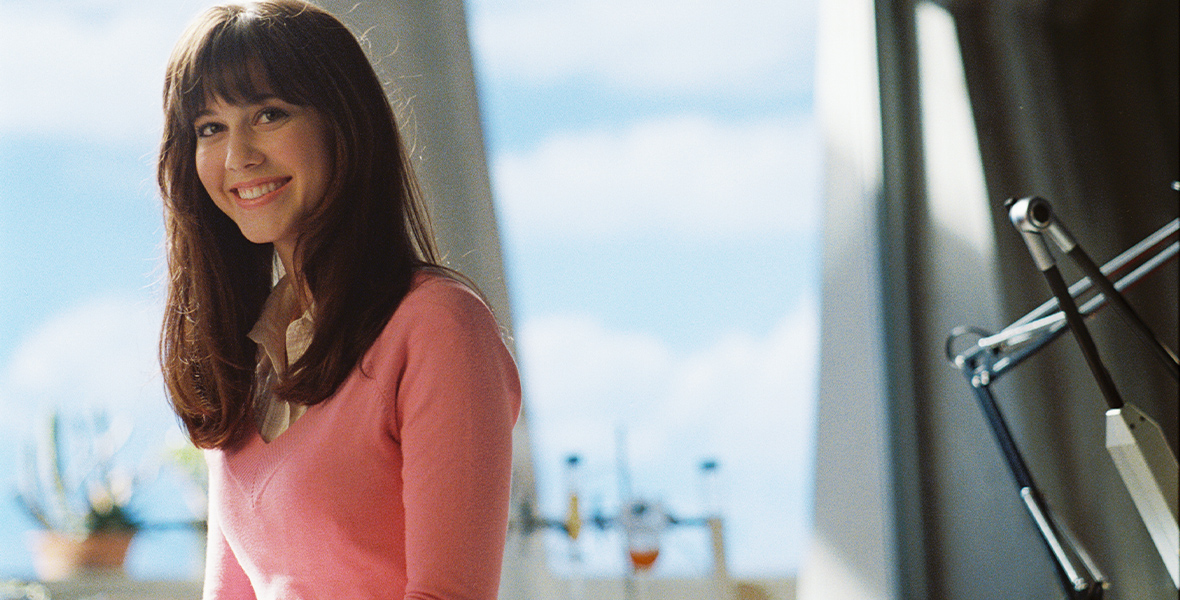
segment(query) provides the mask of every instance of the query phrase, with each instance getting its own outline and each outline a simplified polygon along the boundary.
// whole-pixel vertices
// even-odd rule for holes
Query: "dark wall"
[[[1180,3],[1170,0],[1064,2],[948,0],[941,3],[955,16],[990,199],[997,246],[995,269],[1004,316],[1010,323],[1051,296],[1002,205],[1005,198],[1038,195],[1050,200],[1059,218],[1096,263],[1105,262],[1180,215],[1180,194],[1171,185],[1180,175],[1180,38]],[[996,392],[1033,474],[1059,518],[1070,526],[1112,583],[1107,599],[1176,598],[1176,591],[1105,448],[1104,402],[1073,339],[1067,334],[1011,373]],[[1048,560],[1030,563],[1029,556],[1044,554],[1026,516],[1005,496],[990,514],[966,514],[958,486],[975,486],[984,508],[998,492],[1015,494],[1005,470],[979,467],[957,444],[964,431],[947,428],[948,420],[929,419],[915,425],[917,464],[895,470],[900,493],[898,512],[921,510],[919,519],[900,514],[899,522],[924,523],[922,536],[898,530],[903,589],[920,589],[931,598],[983,598],[990,583],[1050,568]],[[887,158],[900,164],[886,185],[887,206],[904,207],[921,198],[921,184],[896,179],[919,180],[921,156],[912,121],[915,110],[903,106],[914,91],[904,54],[914,49],[912,23],[896,16],[913,7],[912,1],[880,0],[878,13],[895,15],[881,39],[882,72],[883,112]],[[1110,309],[1089,320],[1099,349],[1123,397],[1159,421],[1174,452],[1178,447],[1178,384]],[[1174,350],[1180,345],[1177,324],[1177,261],[1173,260],[1127,293],[1129,302]],[[904,221],[911,233],[903,235],[910,304],[918,308],[930,292],[921,287],[937,280],[924,256],[941,249],[929,247],[929,237],[912,232],[926,225],[922,211],[911,211]],[[932,414],[951,392],[936,371],[946,366],[913,362],[914,399],[893,399],[894,420],[905,420],[905,413]],[[1045,597],[1047,577],[1035,576],[1032,581],[1003,583],[1026,597]],[[914,308],[909,324],[912,339],[927,343],[934,333],[922,331],[926,319]],[[945,556],[977,556],[977,565],[947,565]],[[1069,282],[1081,276],[1068,260],[1060,261]],[[980,423],[969,414],[962,421],[974,431]],[[922,577],[921,585],[906,585],[905,578]],[[962,410],[976,410],[965,401]]]

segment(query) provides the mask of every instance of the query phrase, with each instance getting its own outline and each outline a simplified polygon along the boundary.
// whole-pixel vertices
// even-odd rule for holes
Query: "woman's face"
[[[294,105],[273,96],[266,96],[241,104],[230,104],[219,98],[213,98],[193,123],[197,137],[195,159],[199,179],[218,208],[233,220],[247,239],[255,243],[272,243],[288,268],[296,239],[304,219],[323,199],[332,175],[333,163],[331,137],[325,120],[315,109]]]

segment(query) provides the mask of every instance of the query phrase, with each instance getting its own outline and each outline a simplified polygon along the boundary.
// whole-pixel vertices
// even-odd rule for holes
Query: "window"
[[[706,458],[719,461],[730,570],[740,574],[793,573],[806,546],[811,497],[812,434],[818,345],[818,247],[820,148],[811,106],[815,5],[808,1],[715,3],[605,0],[546,3],[506,0],[469,2],[469,19],[532,437],[540,510],[546,518],[563,519],[567,509],[566,458],[578,454],[581,515],[617,515],[623,469],[635,496],[662,503],[676,517],[702,516],[698,466]],[[550,565],[559,573],[618,577],[626,566],[617,529],[600,532],[588,523],[582,530],[580,561],[571,560],[566,537],[549,532]],[[687,527],[668,530],[656,574],[701,575],[711,566],[706,531]]]

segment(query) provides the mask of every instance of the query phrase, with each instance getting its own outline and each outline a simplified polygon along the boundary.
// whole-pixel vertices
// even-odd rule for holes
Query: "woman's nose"
[[[257,166],[263,162],[264,156],[258,147],[252,133],[248,130],[230,131],[226,152],[226,160],[225,165],[227,170],[240,171]]]

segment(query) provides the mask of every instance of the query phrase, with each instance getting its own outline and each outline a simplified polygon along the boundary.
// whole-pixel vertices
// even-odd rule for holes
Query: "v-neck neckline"
[[[307,411],[280,434],[268,443],[256,427],[239,447],[227,454],[227,472],[231,478],[251,500],[251,504],[256,504],[273,477],[290,457],[295,454],[299,444],[299,438],[303,438],[308,427],[307,421],[314,420],[322,404],[308,406]]]

